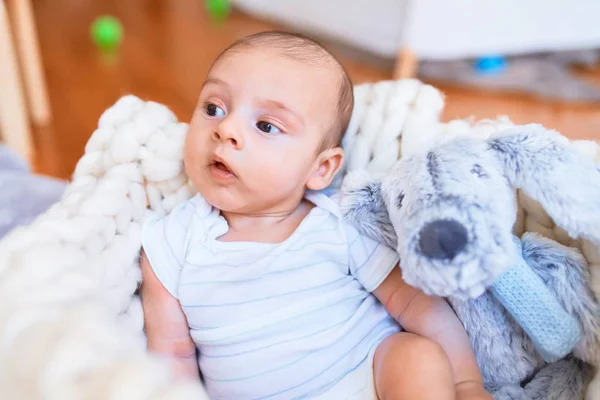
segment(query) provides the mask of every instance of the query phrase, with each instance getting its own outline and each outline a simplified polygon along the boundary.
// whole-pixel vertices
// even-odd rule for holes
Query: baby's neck
[[[261,213],[251,213],[220,212],[227,222],[229,227],[229,231],[218,239],[226,242],[239,241],[245,241],[271,243],[279,243],[287,239],[296,229],[314,206],[313,204],[304,200],[294,209]]]

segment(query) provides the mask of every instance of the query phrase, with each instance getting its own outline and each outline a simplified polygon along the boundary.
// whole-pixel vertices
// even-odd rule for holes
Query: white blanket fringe
[[[149,210],[164,215],[195,193],[182,169],[182,147],[187,128],[165,106],[152,102],[144,102],[134,96],[124,96],[102,115],[62,199],[30,225],[12,231],[0,243],[0,399],[128,399],[208,399],[200,384],[177,382],[165,362],[146,353],[141,304],[135,293],[141,278],[138,262],[140,247],[140,227]],[[512,125],[506,118],[476,122],[465,120],[440,123],[444,100],[439,90],[415,80],[358,85],[355,89],[356,104],[348,132],[343,143],[347,156],[345,170],[365,169],[374,174],[386,172],[399,157],[453,135],[475,134],[484,136]],[[578,245],[593,266],[596,292],[600,294],[600,254],[590,243],[573,241],[555,226],[538,204],[521,197],[521,230],[538,230],[562,242]],[[600,161],[600,149],[596,142],[577,142],[582,152]]]

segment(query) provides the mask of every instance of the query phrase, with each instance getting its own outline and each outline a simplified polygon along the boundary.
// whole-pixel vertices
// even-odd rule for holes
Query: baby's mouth
[[[231,169],[223,160],[216,158],[210,163],[209,168],[213,177],[214,178],[220,181],[223,180],[228,180],[236,177],[235,173]]]
[[[213,164],[215,168],[227,173],[232,173],[230,169],[227,166],[227,165],[219,161],[215,161]]]

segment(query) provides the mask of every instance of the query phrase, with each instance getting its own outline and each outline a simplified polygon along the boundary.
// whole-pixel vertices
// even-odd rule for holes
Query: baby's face
[[[213,66],[201,91],[198,104],[191,122],[184,149],[184,159],[186,172],[197,189],[210,204],[224,211],[249,213],[272,209],[292,198],[301,196],[310,177],[318,168],[317,155],[324,137],[337,115],[337,99],[339,76],[333,67],[315,67],[284,56],[271,49],[251,49],[238,50],[225,55]]]

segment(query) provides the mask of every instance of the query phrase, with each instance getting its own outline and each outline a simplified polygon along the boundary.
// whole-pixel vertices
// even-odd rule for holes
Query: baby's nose
[[[421,253],[427,257],[437,259],[452,259],[464,249],[467,243],[468,236],[466,228],[457,221],[448,219],[436,220],[429,223],[422,228],[420,232],[419,244]]]
[[[242,136],[238,134],[235,130],[231,129],[216,129],[212,135],[214,141],[219,142],[223,141],[231,144],[235,148],[240,150],[243,145],[243,141]]]

